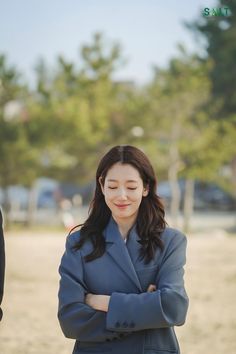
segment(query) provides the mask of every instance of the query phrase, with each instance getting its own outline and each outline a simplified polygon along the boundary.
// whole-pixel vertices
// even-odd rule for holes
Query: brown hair
[[[146,264],[153,258],[157,248],[163,249],[163,244],[160,236],[166,226],[164,207],[160,199],[156,194],[157,184],[156,177],[152,166],[146,155],[139,149],[133,146],[124,145],[122,146],[115,146],[108,151],[101,160],[98,166],[96,174],[96,187],[93,199],[90,204],[89,212],[89,216],[82,226],[80,231],[81,235],[79,240],[74,247],[77,249],[81,248],[85,241],[90,240],[93,245],[93,251],[89,254],[85,256],[85,261],[91,261],[103,255],[105,251],[105,240],[103,235],[103,231],[108,223],[111,215],[111,211],[106,204],[99,181],[100,176],[103,186],[108,171],[115,163],[128,164],[132,165],[138,171],[143,182],[144,187],[148,187],[148,195],[142,199],[139,209],[136,224],[137,232],[140,238],[139,242],[142,246],[140,252],[140,257],[145,259]]]

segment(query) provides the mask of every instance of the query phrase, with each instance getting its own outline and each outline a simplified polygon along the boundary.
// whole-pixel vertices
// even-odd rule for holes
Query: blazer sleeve
[[[186,245],[187,241],[186,236],[178,232],[174,236],[170,242],[164,257],[157,276],[156,281],[157,290],[153,292],[147,292],[139,294],[112,293],[109,304],[107,315],[107,329],[119,331],[135,331],[183,325],[185,321],[188,307],[188,298],[184,286],[184,267],[186,260]]]
[[[120,338],[121,334],[111,330],[106,329],[106,313],[101,311],[97,311],[84,303],[86,293],[88,292],[83,277],[83,267],[80,250],[73,250],[72,234],[67,237],[65,254],[62,257],[60,267],[59,265],[60,280],[58,296],[59,300],[58,317],[61,328],[66,337],[76,339],[82,342],[99,342],[110,341],[114,339]]]

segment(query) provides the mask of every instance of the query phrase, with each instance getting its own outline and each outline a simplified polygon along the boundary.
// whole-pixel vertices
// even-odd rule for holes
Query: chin
[[[130,212],[128,213],[124,211],[123,213],[122,211],[118,213],[117,212],[113,213],[114,216],[119,218],[123,218],[125,219],[134,217],[134,216],[136,213],[137,212],[131,213]]]

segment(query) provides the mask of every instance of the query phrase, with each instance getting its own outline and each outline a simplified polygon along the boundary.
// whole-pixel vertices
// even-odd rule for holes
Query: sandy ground
[[[72,353],[73,341],[63,337],[57,319],[57,294],[59,277],[57,271],[61,256],[64,249],[65,234],[31,234],[27,232],[6,234],[7,268],[4,301],[3,300],[4,317],[0,325],[0,354],[68,354]],[[236,241],[236,237],[220,231],[211,231],[213,232],[195,234],[188,237],[188,247],[186,273],[186,286],[190,299],[190,306],[186,324],[176,329],[182,350],[182,354],[215,354],[236,353]]]

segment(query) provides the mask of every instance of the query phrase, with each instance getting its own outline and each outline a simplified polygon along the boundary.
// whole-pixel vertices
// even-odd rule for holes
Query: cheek
[[[114,191],[113,191],[109,189],[104,189],[104,195],[105,199],[109,199],[113,198],[115,194]]]
[[[129,198],[131,200],[136,203],[140,204],[142,200],[142,193],[138,192],[131,194]]]

